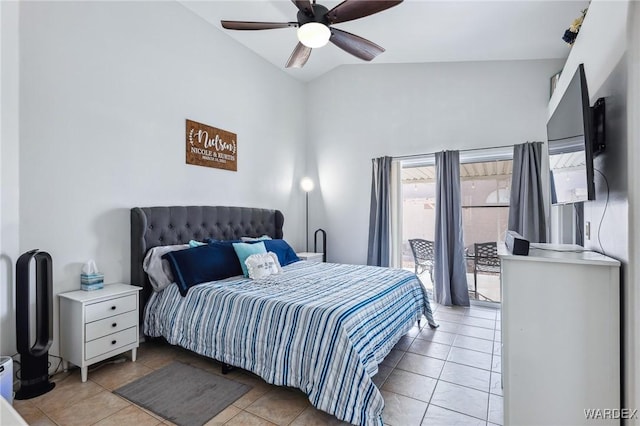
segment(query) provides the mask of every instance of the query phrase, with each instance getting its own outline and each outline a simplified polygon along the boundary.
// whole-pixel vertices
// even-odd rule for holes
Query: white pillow
[[[241,241],[246,242],[255,242],[260,241],[269,240],[273,239],[269,236],[267,235],[263,235],[259,237],[251,237],[245,236],[241,237]]]
[[[258,279],[266,277],[273,274],[278,274],[282,272],[282,270],[276,254],[272,252],[265,253],[262,253],[250,255],[245,261],[250,279]]]
[[[168,261],[162,259],[163,255],[169,252],[186,249],[190,247],[189,244],[184,244],[180,245],[158,246],[153,248],[148,251],[143,262],[143,268],[149,277],[151,285],[156,292],[161,291],[175,281]]]

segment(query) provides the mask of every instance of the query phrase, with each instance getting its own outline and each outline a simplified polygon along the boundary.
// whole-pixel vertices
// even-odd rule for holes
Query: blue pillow
[[[263,241],[267,251],[274,252],[277,256],[281,266],[285,266],[292,263],[296,262],[300,260],[293,249],[285,240],[279,239],[272,239]]]
[[[190,240],[188,244],[190,245],[188,246],[192,248],[202,246],[207,244],[208,243],[201,242],[194,240]]]
[[[224,279],[230,277],[243,274],[234,251],[231,246],[221,246],[217,244],[210,244],[178,251],[168,252],[161,258],[167,260],[172,271],[176,283],[182,296],[186,296],[189,288],[201,283]]]
[[[237,255],[241,267],[245,277],[249,277],[247,267],[245,263],[246,258],[253,254],[258,254],[267,253],[265,245],[263,241],[252,243],[233,243],[232,245]]]

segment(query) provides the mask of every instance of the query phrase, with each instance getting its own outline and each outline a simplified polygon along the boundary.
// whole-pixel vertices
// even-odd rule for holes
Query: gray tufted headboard
[[[186,244],[192,239],[202,241],[208,238],[229,240],[238,239],[243,236],[255,236],[268,235],[274,238],[282,238],[284,218],[281,211],[255,208],[214,206],[174,206],[170,207],[138,207],[131,209],[131,284],[143,287],[141,299],[141,314],[152,290],[147,276],[142,266],[145,255],[150,248],[165,245]]]

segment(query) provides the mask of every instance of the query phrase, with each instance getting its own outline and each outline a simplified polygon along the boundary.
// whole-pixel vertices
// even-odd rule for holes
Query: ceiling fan
[[[330,25],[349,21],[357,19],[380,12],[400,3],[404,0],[346,0],[330,10],[312,0],[291,0],[299,10],[297,14],[297,22],[255,22],[222,20],[221,23],[224,29],[241,30],[258,30],[288,28],[298,28],[297,33],[299,41],[287,62],[286,67],[302,68],[309,58],[312,48],[322,47],[329,41],[345,51],[365,61],[370,61],[385,50],[371,41],[345,31],[330,26]]]

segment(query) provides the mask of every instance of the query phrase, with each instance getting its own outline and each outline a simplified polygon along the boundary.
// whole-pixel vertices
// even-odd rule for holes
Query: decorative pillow
[[[269,240],[273,239],[271,237],[267,235],[262,235],[264,236],[256,237],[249,237],[245,236],[241,237],[242,242],[255,242],[260,241]]]
[[[186,296],[189,288],[201,283],[219,280],[238,275],[242,273],[239,267],[238,261],[233,250],[227,246],[222,246],[215,244],[209,244],[201,246],[167,253],[162,257],[168,261],[177,285],[182,296]]]
[[[215,247],[218,251],[218,256],[223,256],[226,263],[226,268],[228,268],[228,273],[234,273],[228,276],[238,276],[243,275],[243,270],[240,263],[237,255],[231,242],[223,241],[219,242],[209,242],[208,245]]]
[[[285,266],[300,260],[297,255],[293,249],[285,240],[280,239],[264,240],[264,244],[268,252],[269,251],[274,252],[277,256],[281,266]]]
[[[154,247],[148,251],[143,262],[143,268],[149,277],[150,283],[155,291],[159,292],[174,282],[174,277],[168,262],[162,259],[162,256],[171,251],[183,250],[189,248],[188,244],[179,245],[161,246]]]
[[[267,253],[264,242],[263,241],[255,243],[233,243],[232,245],[237,255],[241,267],[245,277],[249,277],[247,267],[245,261],[250,255],[255,254]]]
[[[192,248],[202,246],[208,244],[206,243],[194,240],[190,240],[188,244],[190,248]]]
[[[265,254],[254,254],[249,256],[245,261],[249,275],[249,278],[254,280],[266,277],[267,276],[281,273],[282,270],[277,258],[276,254],[272,252],[269,252]]]

